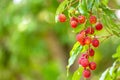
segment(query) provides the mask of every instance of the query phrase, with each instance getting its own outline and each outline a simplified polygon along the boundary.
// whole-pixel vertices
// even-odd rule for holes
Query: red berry
[[[95,26],[96,30],[101,30],[103,27],[104,26],[100,23],[99,23]]]
[[[85,30],[83,30],[79,33],[82,34],[85,36],[86,33]]]
[[[85,45],[84,40],[85,34],[83,30],[81,33],[80,31],[79,35],[78,33],[76,37],[77,41],[80,41],[78,42],[82,45]]]
[[[76,28],[78,24],[78,22],[77,22],[74,20],[70,22],[72,28]]]
[[[74,17],[72,17],[71,16],[70,21],[74,21],[78,22],[78,18]]]
[[[85,36],[84,43],[88,45],[91,43],[91,38],[87,36],[86,38]]]
[[[83,71],[83,75],[85,78],[89,78],[91,75],[91,74],[90,70],[86,69]]]
[[[91,47],[88,51],[90,52],[88,52],[90,56],[94,56],[94,52],[95,53],[93,49]]]
[[[81,59],[81,64],[85,69],[88,65],[89,67],[89,63],[88,59],[84,58],[85,59]]]
[[[94,47],[98,47],[99,45],[99,40],[95,38],[92,40],[92,44]]]
[[[96,63],[94,62],[90,62],[89,67],[91,70],[95,70],[96,68]]]
[[[81,43],[82,39],[83,41],[84,35],[79,33],[80,34],[77,34],[76,38],[78,42],[79,40]]]
[[[83,58],[84,60],[84,57],[80,57],[78,61],[78,62],[81,66],[81,62]]]
[[[66,20],[66,16],[63,14],[59,14],[58,16],[58,20],[61,22],[65,22]]]
[[[97,18],[94,16],[90,16],[89,20],[91,24],[95,24],[97,22]]]
[[[78,17],[78,21],[81,25],[82,24],[84,23],[86,19],[85,16],[81,15],[79,16]]]
[[[86,34],[94,34],[94,28],[90,27],[89,26],[86,30]]]
[[[84,53],[84,55],[83,53],[81,57],[88,59],[89,57],[90,56],[86,53]]]

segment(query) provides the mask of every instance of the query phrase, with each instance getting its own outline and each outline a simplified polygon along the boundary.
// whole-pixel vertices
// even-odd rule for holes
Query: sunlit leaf
[[[102,8],[102,9],[105,13],[106,15],[114,19],[116,19],[116,17],[115,13],[111,10],[109,9],[111,8],[106,7],[103,5],[101,5],[100,8]]]
[[[112,77],[116,64],[116,60],[113,64],[114,65],[110,68],[109,72]]]
[[[111,31],[118,37],[120,37],[120,35],[117,31],[113,30]]]
[[[120,47],[119,45],[116,52],[112,57],[115,58],[120,58]]]
[[[88,12],[86,0],[82,0],[82,1],[81,3],[80,1],[78,6],[80,6],[78,8],[80,13],[86,15],[87,17],[88,13],[87,15]]]
[[[83,47],[79,45],[81,44],[78,42],[76,42],[73,47],[71,51],[70,52],[70,57],[68,61],[67,72],[69,72],[69,69],[70,67],[74,62],[76,58],[81,51]]]
[[[101,1],[106,7],[108,4],[109,0],[103,0]]]
[[[89,11],[91,10],[95,2],[95,0],[88,0],[88,6],[87,7]]]
[[[74,72],[72,79],[73,80],[80,80],[81,76],[82,78],[82,73],[84,68],[81,66]]]
[[[99,80],[105,80],[106,77],[109,73],[109,69],[108,69],[104,71],[101,76]]]

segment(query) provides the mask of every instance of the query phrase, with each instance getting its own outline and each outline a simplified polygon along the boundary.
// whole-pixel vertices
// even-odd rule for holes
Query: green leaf
[[[59,6],[56,11],[55,22],[59,21],[58,20],[58,15],[63,12],[66,6],[69,2],[68,0],[64,0]]]
[[[119,77],[120,73],[120,66],[117,70],[117,74]]]
[[[94,4],[95,0],[88,0],[88,6],[87,7],[89,11],[91,10]]]
[[[114,65],[110,68],[109,72],[112,77],[116,64],[116,60],[113,64]]]
[[[78,9],[80,13],[87,16],[88,14],[87,15],[88,12],[86,0],[82,0],[82,2],[79,2],[79,3],[78,7],[79,5]]]
[[[112,57],[115,58],[120,58],[120,44],[117,49],[115,55],[114,53]]]
[[[109,0],[102,0],[102,2],[106,7],[108,4]]]
[[[71,55],[68,62],[68,67],[70,67],[74,62],[77,56],[80,52],[82,50],[82,46],[78,46],[74,49],[72,49],[72,52],[71,50],[70,54]]]
[[[83,69],[84,69],[81,65],[74,73],[72,79],[73,80],[80,80],[80,79],[82,75]]]
[[[109,68],[105,70],[101,76],[99,80],[105,80],[105,79],[109,73]]]
[[[74,62],[76,58],[81,51],[83,47],[79,45],[81,44],[78,42],[76,42],[73,47],[71,51],[70,52],[70,57],[68,61],[67,72],[67,76],[68,74],[70,66],[74,63]]]
[[[118,37],[120,37],[120,35],[117,31],[113,30],[111,31]]]
[[[111,10],[109,10],[111,9],[103,5],[101,5],[100,8],[102,8],[102,9],[105,13],[107,15],[113,19],[116,19],[116,17],[115,13]]]

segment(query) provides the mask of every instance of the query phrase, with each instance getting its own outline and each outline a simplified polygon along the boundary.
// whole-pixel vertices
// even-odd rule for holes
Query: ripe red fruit
[[[94,16],[90,16],[89,20],[91,24],[95,24],[97,22],[97,18]]]
[[[88,65],[89,67],[89,63],[88,59],[84,58],[82,59],[81,60],[81,67],[82,65],[85,69]]]
[[[99,45],[99,40],[95,38],[92,40],[92,44],[94,47],[98,47]]]
[[[86,38],[85,36],[84,43],[88,45],[91,43],[91,38],[87,36]]]
[[[70,22],[70,24],[72,28],[76,28],[78,24],[79,23],[74,20]]]
[[[95,26],[96,30],[101,30],[103,27],[104,26],[100,23],[99,23]]]
[[[89,26],[86,30],[86,34],[94,34],[94,28],[90,27]]]
[[[85,45],[84,41],[85,35],[85,31],[81,31],[79,34],[78,33],[76,37],[77,41],[80,41],[78,42],[82,45]]]
[[[95,53],[93,49],[91,47],[88,51],[88,52],[90,56],[94,56],[94,52]]]
[[[96,63],[94,62],[90,62],[89,67],[91,70],[95,70],[96,68]]]
[[[89,78],[91,75],[91,74],[90,70],[86,69],[83,71],[83,75],[85,78]]]
[[[79,16],[78,17],[78,21],[81,25],[82,24],[84,23],[86,19],[85,16],[81,15]]]
[[[58,20],[61,22],[65,22],[66,20],[66,16],[63,14],[59,14],[58,16]]]
[[[83,30],[79,33],[82,34],[85,36],[86,33],[85,30]]]
[[[74,17],[72,17],[71,16],[70,21],[74,21],[78,22],[78,18]]]
[[[83,53],[81,57],[88,59],[89,57],[90,56],[86,53],[84,53],[84,55]]]
[[[84,60],[84,57],[80,57],[78,61],[78,62],[81,66],[81,62],[83,58]]]

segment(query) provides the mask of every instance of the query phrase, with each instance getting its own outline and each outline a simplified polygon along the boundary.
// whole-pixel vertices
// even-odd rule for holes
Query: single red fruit
[[[72,17],[71,16],[70,21],[74,21],[78,22],[78,18],[74,17]]]
[[[78,62],[81,66],[81,62],[83,58],[84,60],[84,57],[80,57],[78,61]]]
[[[84,38],[81,42],[80,40],[80,43],[83,47],[85,45]]]
[[[85,16],[81,15],[79,16],[78,17],[78,21],[81,25],[82,24],[84,23],[86,19]]]
[[[85,36],[84,43],[88,45],[91,43],[91,38],[87,36],[86,38]]]
[[[86,34],[94,34],[94,28],[90,27],[89,26],[86,30]]]
[[[90,56],[94,56],[94,52],[95,53],[93,49],[91,47],[88,51],[88,52]]]
[[[84,34],[79,34],[81,33],[77,34],[76,38],[78,42],[79,40],[81,42],[83,40],[84,36]]]
[[[91,24],[95,24],[97,22],[97,18],[96,17],[92,15],[93,16],[90,16],[89,20]]]
[[[102,30],[103,26],[101,23],[99,23],[95,26],[96,30]]]
[[[70,22],[70,24],[72,28],[76,28],[78,24],[79,23],[74,20]]]
[[[80,33],[81,34],[85,36],[86,35],[86,31],[85,30],[81,30]]]
[[[66,16],[63,14],[59,14],[58,16],[58,20],[61,22],[65,22],[66,20]]]
[[[89,55],[86,53],[85,53],[80,56],[87,59],[89,58]]]
[[[86,78],[89,78],[91,75],[91,73],[89,69],[85,69],[83,72],[83,76]]]
[[[99,40],[95,38],[92,40],[92,44],[94,47],[98,47],[99,45]]]
[[[76,38],[78,42],[79,41],[80,44],[84,46],[85,45],[84,41],[85,35],[83,31],[81,33],[77,34]]]
[[[85,69],[88,65],[89,67],[89,63],[88,59],[84,58],[85,59],[81,59],[81,67],[82,65]]]
[[[89,67],[91,70],[95,70],[96,68],[96,63],[94,62],[90,62]]]

